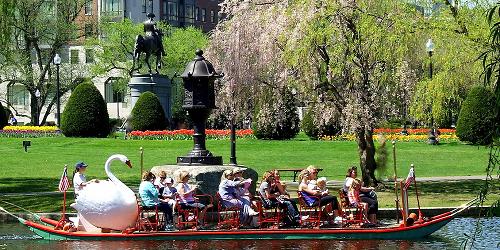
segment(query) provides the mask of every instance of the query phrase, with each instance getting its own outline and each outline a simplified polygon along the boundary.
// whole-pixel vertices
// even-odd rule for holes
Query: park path
[[[452,181],[475,180],[484,180],[486,176],[442,176],[440,177],[417,177],[417,181],[422,182],[427,182]],[[56,190],[51,192],[36,192],[14,193],[0,193],[0,197],[17,196],[22,196],[20,195],[26,196],[49,195],[62,194]],[[332,180],[327,182],[327,186],[339,186],[343,185],[343,181],[336,180]],[[294,184],[298,185],[298,182],[288,181],[284,181],[289,184]],[[135,192],[139,191],[136,186],[131,189]],[[384,182],[389,182],[389,180],[384,180]]]

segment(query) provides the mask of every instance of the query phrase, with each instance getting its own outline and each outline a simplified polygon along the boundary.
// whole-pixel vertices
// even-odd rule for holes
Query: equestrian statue
[[[159,69],[161,69],[162,63],[161,59],[165,52],[163,47],[162,40],[163,34],[161,30],[156,27],[156,23],[154,20],[155,15],[152,12],[147,14],[148,19],[144,23],[144,36],[140,35],[137,35],[134,48],[133,56],[133,62],[132,71],[138,71],[142,66],[139,59],[142,53],[145,53],[145,61],[148,67],[150,75],[152,72],[151,65],[149,59],[151,55],[156,55],[156,69],[155,67],[156,74],[159,74]],[[136,69],[136,64],[139,66]]]

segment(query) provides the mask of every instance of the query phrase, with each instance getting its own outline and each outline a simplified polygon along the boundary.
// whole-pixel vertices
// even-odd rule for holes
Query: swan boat
[[[228,230],[192,230],[133,232],[126,233],[122,232],[99,233],[83,232],[71,232],[54,229],[58,222],[50,219],[41,217],[39,222],[18,218],[18,220],[36,234],[47,240],[258,240],[281,239],[359,239],[388,239],[392,240],[411,239],[418,239],[428,236],[443,227],[460,213],[472,205],[470,202],[469,204],[445,213],[429,218],[425,221],[408,226],[401,224],[396,224],[382,227],[372,228],[322,228],[318,229],[300,228],[274,229],[250,229]]]

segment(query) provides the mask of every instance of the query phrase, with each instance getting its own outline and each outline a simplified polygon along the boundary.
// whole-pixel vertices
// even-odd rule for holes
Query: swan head
[[[115,157],[113,158],[116,158],[121,161],[121,162],[125,164],[130,168],[132,168],[132,165],[130,161],[125,155],[117,154],[118,155],[114,155]]]

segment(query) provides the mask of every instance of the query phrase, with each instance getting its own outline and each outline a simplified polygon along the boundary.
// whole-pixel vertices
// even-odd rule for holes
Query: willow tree
[[[356,137],[363,180],[367,184],[377,184],[375,173],[376,165],[373,131],[382,114],[383,108],[391,101],[384,98],[392,90],[400,91],[394,88],[397,63],[407,54],[408,48],[404,46],[414,37],[410,36],[413,26],[418,25],[419,19],[415,10],[409,6],[396,1],[387,0],[373,1],[357,1],[327,0],[321,1],[301,0],[293,2],[288,8],[289,22],[288,30],[280,37],[286,44],[284,56],[290,68],[295,70],[295,86],[302,87],[304,91],[319,96],[321,100],[331,103],[342,115],[342,125],[345,132],[349,131],[354,133]]]

